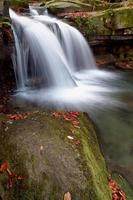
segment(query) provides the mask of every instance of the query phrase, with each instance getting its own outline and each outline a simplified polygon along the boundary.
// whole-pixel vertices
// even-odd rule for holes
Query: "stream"
[[[72,111],[87,112],[99,130],[98,136],[101,147],[111,171],[117,171],[125,176],[132,185],[133,183],[133,142],[132,138],[133,134],[133,93],[132,89],[133,81],[131,72],[126,72],[98,70],[90,48],[87,42],[79,31],[67,24],[49,16],[39,15],[30,17],[20,16],[10,10],[10,14],[13,22],[13,30],[15,39],[16,51],[13,58],[14,68],[16,79],[16,83],[17,87],[14,95],[15,103],[21,105],[25,104],[29,108],[32,104],[43,109]]]

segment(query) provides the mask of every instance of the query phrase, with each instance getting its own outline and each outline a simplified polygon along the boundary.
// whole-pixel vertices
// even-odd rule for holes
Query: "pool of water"
[[[117,107],[107,107],[97,109],[96,111],[92,113],[92,111],[90,114],[95,124],[98,129],[98,136],[100,143],[100,145],[109,168],[112,172],[117,172],[123,175],[130,183],[133,187],[133,73],[131,72],[122,72],[121,75],[121,80],[118,80],[117,84],[117,88],[118,87],[122,89],[120,92],[116,93],[112,93],[113,96],[118,100],[118,99],[122,102],[121,106]],[[116,82],[113,82],[112,85],[116,86]]]

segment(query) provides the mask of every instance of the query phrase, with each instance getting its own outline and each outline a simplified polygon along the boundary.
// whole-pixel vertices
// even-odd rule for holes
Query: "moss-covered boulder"
[[[13,185],[9,190],[7,187],[7,175],[3,173],[0,174],[0,195],[1,199],[6,200],[10,199],[11,200],[56,200],[63,199],[64,194],[68,191],[71,193],[73,200],[111,200],[111,195],[108,186],[108,176],[104,160],[101,154],[94,129],[92,125],[84,114],[80,114],[79,119],[79,127],[74,126],[70,121],[66,121],[62,118],[58,118],[49,113],[39,113],[35,112],[25,119],[14,121],[9,120],[3,115],[0,116],[0,163],[7,161],[10,166],[10,170],[24,177],[24,180],[14,180]]]

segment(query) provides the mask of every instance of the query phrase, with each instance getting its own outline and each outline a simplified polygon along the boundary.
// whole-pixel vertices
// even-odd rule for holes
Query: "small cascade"
[[[46,6],[44,12],[43,10],[43,15],[48,15],[48,10]]]
[[[17,15],[12,11],[10,9],[10,15],[12,19],[14,32],[17,58],[17,68],[15,65],[15,71],[17,83],[17,87],[23,87],[29,85],[33,88],[36,84],[42,87],[48,86],[59,87],[71,87],[75,85],[75,84],[70,71],[69,65],[64,55],[64,53],[58,40],[54,34],[49,30],[47,26],[41,23],[27,17],[22,17]]]
[[[61,21],[47,15],[34,15],[31,17],[21,16],[10,10],[10,14],[12,21],[16,50],[15,54],[13,56],[14,69],[16,78],[17,91],[19,91],[15,94],[21,98],[40,105],[43,106],[52,106],[59,109],[65,109],[85,111],[88,109],[93,111],[94,107],[101,107],[106,106],[122,105],[111,94],[114,92],[119,91],[119,88],[115,88],[112,84],[119,77],[111,72],[100,71],[96,68],[96,64],[89,46],[80,32],[71,26]],[[34,11],[32,7],[30,11]]]
[[[33,5],[29,5],[29,9],[31,16],[42,15],[48,15],[48,10],[46,6],[40,7],[40,5],[38,4],[31,4]]]
[[[35,9],[34,10],[32,6],[29,6],[29,10],[31,15],[34,16],[35,15],[39,15],[38,11]]]
[[[24,75],[25,73],[25,65],[23,65],[24,63],[22,59],[23,58],[27,59],[26,58],[26,56],[25,54],[22,58],[22,54],[25,52],[22,52],[21,46],[20,44],[15,30],[13,29],[14,36],[16,47],[16,57],[13,53],[13,62],[15,74],[16,80],[17,88],[21,88],[21,90],[24,90],[25,86],[25,81],[26,75]]]
[[[86,69],[96,69],[96,64],[90,48],[88,44],[85,39],[79,31],[73,27],[55,18],[53,18],[49,16],[44,16],[40,15],[38,16],[34,16],[35,19],[46,24],[50,29],[50,30],[54,32],[60,43],[67,59],[69,63],[69,66],[75,71]]]
[[[67,87],[72,86],[76,84],[73,78],[73,71],[79,71],[79,70],[96,68],[96,65],[93,56],[89,47],[87,43],[79,31],[69,25],[49,16],[39,15],[37,10],[36,10],[31,6],[29,6],[31,14],[33,14],[33,18],[26,17],[17,15],[10,9],[10,15],[12,19],[13,23],[13,27],[16,47],[16,62],[15,71],[16,77],[17,87],[22,89],[27,86],[35,86],[36,84],[42,87],[48,86],[61,87]]]

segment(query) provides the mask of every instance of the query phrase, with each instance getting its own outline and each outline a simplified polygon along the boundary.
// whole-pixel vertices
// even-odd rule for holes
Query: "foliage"
[[[26,6],[28,4],[28,0],[11,0],[11,5],[14,6]]]

